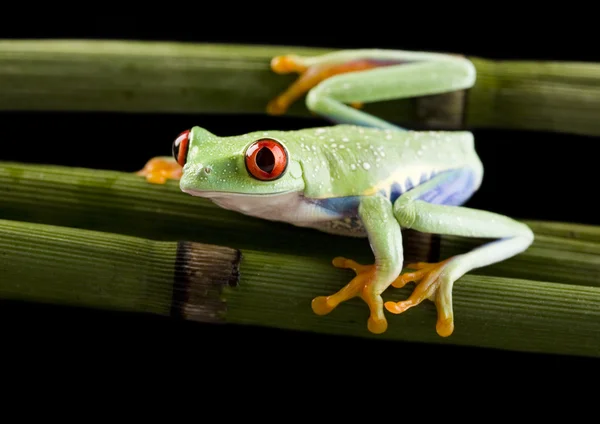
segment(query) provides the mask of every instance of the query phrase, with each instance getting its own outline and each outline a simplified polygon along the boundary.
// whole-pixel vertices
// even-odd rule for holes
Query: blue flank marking
[[[316,200],[315,204],[334,215],[352,216],[357,215],[360,200],[360,196],[348,196],[350,197],[329,198]]]
[[[470,198],[474,191],[475,182],[473,173],[467,169],[460,169],[462,170],[448,171],[452,173],[452,176],[431,190],[422,194],[418,199],[433,204],[452,206],[458,206],[463,204]]]
[[[390,200],[393,204],[396,201],[399,196],[403,193],[402,190],[401,185],[396,182],[394,182],[391,187],[391,191]]]
[[[437,175],[450,173],[451,176],[429,191],[422,194],[417,200],[421,200],[433,204],[456,206],[462,205],[472,195],[475,182],[473,173],[469,169],[448,171]],[[356,216],[358,212],[358,208],[360,200],[360,196],[350,196],[347,197],[320,199],[313,202],[318,206],[332,215],[337,216]],[[410,178],[405,181],[405,189],[403,192],[399,183],[394,182],[391,187],[389,200],[393,203],[403,194],[414,188]],[[424,174],[420,179],[420,184],[427,181]],[[378,194],[385,195],[385,191],[381,190]],[[430,179],[436,176],[432,175]]]

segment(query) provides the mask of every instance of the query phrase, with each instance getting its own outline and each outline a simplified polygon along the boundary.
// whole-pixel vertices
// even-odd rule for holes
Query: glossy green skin
[[[470,167],[476,174],[479,182],[483,176],[483,167],[474,150],[473,138],[471,132],[417,132],[386,130],[349,125],[339,125],[291,131],[260,131],[238,136],[219,137],[199,127],[192,128],[188,155],[180,185],[182,190],[213,191],[249,194],[275,194],[300,190],[306,198],[320,198],[369,195],[382,190],[388,190],[393,182],[404,181],[412,175],[417,182],[422,174],[464,167]],[[245,151],[252,143],[262,138],[272,138],[283,144],[288,153],[288,166],[282,177],[273,181],[260,181],[249,174],[245,165]]]
[[[375,270],[360,293],[370,307],[369,329],[378,334],[387,328],[381,295],[403,270],[402,228],[432,233],[500,239],[450,259],[436,275],[427,298],[435,301],[438,311],[438,335],[448,336],[453,330],[452,288],[455,281],[470,270],[500,261],[524,251],[533,242],[533,234],[527,226],[502,215],[463,207],[452,200],[451,194],[465,200],[481,185],[484,168],[476,154],[472,134],[468,132],[419,132],[409,131],[350,107],[345,103],[374,101],[441,93],[471,87],[475,80],[474,67],[466,59],[442,54],[377,50],[350,50],[308,58],[297,58],[297,62],[315,66],[326,63],[343,63],[356,59],[398,61],[397,65],[335,76],[325,80],[311,90],[306,97],[307,107],[316,113],[333,120],[340,125],[294,131],[260,131],[232,137],[219,137],[200,127],[192,128],[187,159],[180,184],[183,191],[196,196],[208,197],[223,207],[261,218],[316,228],[336,234],[368,237],[375,259]],[[244,155],[249,145],[263,137],[276,139],[286,147],[289,163],[282,177],[273,181],[260,181],[250,175],[246,169]],[[335,297],[320,298],[319,303],[333,309],[340,301]],[[441,193],[440,201],[431,201],[433,193]]]

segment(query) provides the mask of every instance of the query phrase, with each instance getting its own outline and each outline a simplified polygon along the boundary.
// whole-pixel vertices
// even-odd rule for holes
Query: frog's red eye
[[[183,167],[185,165],[187,157],[189,142],[189,136],[190,130],[185,130],[177,137],[173,144],[172,148],[172,152],[173,156],[179,165]]]
[[[260,180],[267,181],[276,179],[280,177],[286,169],[288,161],[287,153],[284,147],[278,142],[272,139],[266,138],[255,141],[246,151],[245,158],[246,166],[250,174],[254,177]]]

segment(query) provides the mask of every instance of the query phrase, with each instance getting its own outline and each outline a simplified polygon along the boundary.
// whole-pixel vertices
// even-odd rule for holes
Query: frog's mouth
[[[228,192],[220,191],[208,191],[189,189],[182,189],[183,192],[196,197],[200,197],[209,199],[214,200],[228,198],[237,198],[237,199],[245,197],[252,198],[269,198],[287,195],[300,195],[300,190],[290,190],[277,192],[261,193]]]

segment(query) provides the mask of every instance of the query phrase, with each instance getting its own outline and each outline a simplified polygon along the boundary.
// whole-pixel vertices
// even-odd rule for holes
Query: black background
[[[354,408],[353,402],[373,401],[397,399],[396,405],[381,404],[382,413],[400,416],[415,396],[429,394],[437,404],[440,391],[459,392],[466,376],[475,377],[480,385],[493,388],[501,375],[512,388],[562,376],[590,376],[598,362],[586,359],[458,347],[370,341],[259,328],[217,327],[178,322],[166,319],[34,305],[8,305],[0,312],[3,352],[53,367],[49,357],[68,358],[62,367],[78,364],[101,368],[113,363],[139,368],[142,361],[149,360],[148,371],[160,368],[173,373],[219,370],[221,376],[209,382],[216,385],[220,378],[219,395],[226,397],[238,391],[238,384],[269,382],[269,397],[287,383],[295,383],[299,377],[310,386],[303,390],[309,397],[311,388],[325,388],[343,378],[352,382],[347,394],[358,396],[342,409]],[[564,16],[552,19],[542,16],[519,20],[517,10],[503,19],[476,8],[472,18],[439,14],[431,22],[426,15],[410,13],[400,5],[387,22],[385,10],[348,7],[347,16],[334,19],[311,7],[312,20],[305,20],[294,13],[303,3],[279,3],[271,8],[257,5],[251,17],[232,5],[239,22],[235,23],[222,12],[171,10],[172,14],[151,17],[97,16],[88,11],[72,19],[66,15],[15,22],[5,15],[0,38],[104,38],[294,45],[348,48],[372,47],[456,52],[496,59],[600,60],[594,28]],[[158,116],[126,114],[14,113],[0,112],[1,160],[50,163],[134,171],[144,164],[139,159],[169,153],[172,136],[200,120],[221,136],[265,128],[290,129],[314,124],[305,120],[259,116]],[[600,219],[593,194],[597,191],[598,142],[597,138],[560,134],[489,130],[476,130],[477,148],[487,170],[486,182],[469,205],[517,217],[600,224]],[[93,124],[98,130],[85,136],[103,141],[104,149],[91,154],[80,155],[81,130]],[[26,135],[40,127],[56,135],[52,143],[33,149]],[[153,133],[162,142],[141,147],[133,142],[133,136],[140,128]],[[421,375],[425,384],[416,394],[410,386]],[[380,388],[380,376],[391,379],[392,389]]]

